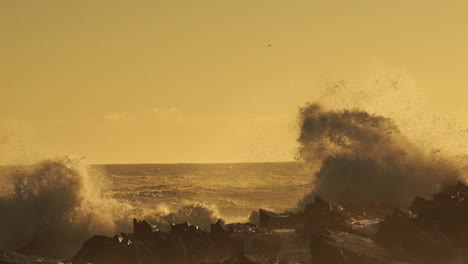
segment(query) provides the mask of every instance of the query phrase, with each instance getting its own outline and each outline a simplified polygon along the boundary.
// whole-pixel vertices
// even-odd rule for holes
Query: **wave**
[[[448,133],[439,133],[444,136],[431,141],[436,131],[449,130],[454,128],[434,121],[433,128],[420,126],[421,121],[405,117],[406,112],[416,113],[409,104],[398,109],[389,101],[390,112],[382,100],[373,97],[384,97],[398,90],[398,96],[388,97],[395,99],[394,104],[412,101],[405,97],[401,97],[402,91],[397,82],[387,76],[387,81],[393,85],[373,89],[348,88],[344,82],[331,87],[326,95],[315,103],[308,103],[299,110],[299,124],[300,128],[298,158],[315,168],[314,179],[314,189],[297,204],[301,209],[317,195],[342,204],[350,203],[365,206],[373,204],[394,207],[407,206],[415,196],[429,196],[440,190],[442,186],[456,182],[465,180],[461,168],[466,167],[466,162],[456,159],[465,155],[450,152],[448,148],[443,149],[438,146],[454,140]],[[370,83],[375,86],[379,80]],[[370,105],[367,101],[377,103]],[[380,84],[386,81],[380,79]],[[433,118],[427,113],[427,117]]]
[[[112,235],[118,232],[129,232],[131,228],[131,221],[133,217],[145,218],[162,227],[168,227],[172,221],[183,222],[188,221],[206,228],[220,216],[215,206],[203,204],[186,205],[179,210],[169,214],[156,206],[151,210],[134,207],[127,203],[119,201],[111,197],[105,189],[108,184],[104,172],[82,165],[80,161],[67,158],[53,160],[45,160],[30,166],[16,166],[9,169],[6,175],[11,186],[11,191],[0,199],[0,244],[0,248],[8,250],[54,258],[70,257],[79,249],[84,241],[95,234]]]

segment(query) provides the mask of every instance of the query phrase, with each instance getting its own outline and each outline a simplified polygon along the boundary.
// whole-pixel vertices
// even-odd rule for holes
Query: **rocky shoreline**
[[[144,264],[148,263],[175,264],[256,264],[279,263],[283,264],[302,263],[339,264],[343,263],[358,264],[413,264],[468,263],[468,186],[462,183],[446,187],[442,192],[435,194],[431,200],[418,197],[406,208],[398,208],[389,213],[383,208],[376,207],[364,209],[338,205],[317,197],[303,211],[277,214],[260,208],[259,213],[259,224],[239,223],[226,224],[221,218],[208,230],[203,230],[189,223],[172,224],[170,231],[162,231],[144,220],[133,219],[134,230],[131,234],[122,233],[113,237],[95,236],[87,240],[77,254],[68,261],[48,260],[38,257],[27,256],[12,252],[0,252],[0,264],[40,263],[45,264],[71,263],[76,264]]]

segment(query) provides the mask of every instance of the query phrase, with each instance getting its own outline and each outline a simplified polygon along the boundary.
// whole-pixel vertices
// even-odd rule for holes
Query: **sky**
[[[277,161],[294,160],[297,134],[296,116],[299,106],[318,97],[325,82],[356,78],[377,65],[389,71],[404,72],[422,92],[423,100],[428,110],[452,115],[463,124],[468,124],[466,113],[468,94],[467,62],[468,58],[468,1],[404,0],[329,0],[325,1],[307,0],[284,1],[270,0],[184,0],[159,1],[89,0],[72,1],[54,0],[0,0],[0,163],[10,163],[18,160],[56,155],[84,156],[92,163],[147,163]]]

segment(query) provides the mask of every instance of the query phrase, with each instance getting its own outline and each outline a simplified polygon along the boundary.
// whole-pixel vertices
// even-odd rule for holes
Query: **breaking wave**
[[[308,103],[299,110],[299,125],[300,129],[298,158],[315,168],[314,179],[314,190],[299,201],[298,207],[302,208],[317,195],[342,204],[350,203],[365,206],[373,204],[395,207],[407,206],[415,196],[429,196],[438,191],[443,186],[458,180],[465,181],[460,169],[465,166],[456,158],[467,157],[462,153],[454,153],[452,149],[439,146],[454,140],[444,133],[447,137],[431,140],[435,133],[445,128],[447,131],[455,129],[444,124],[433,122],[433,129],[419,125],[423,121],[413,119],[421,114],[413,110],[409,94],[401,86],[401,80],[396,80],[386,75],[384,79],[377,79],[371,82],[370,89],[351,87],[343,82],[330,86],[323,97],[315,103]],[[385,104],[380,97],[392,98]],[[395,105],[406,103],[398,109]]]
[[[172,221],[182,222],[188,221],[206,228],[211,223],[217,220],[218,214],[216,207],[203,204],[187,205],[175,212],[168,214],[156,208],[152,210],[144,210],[116,200],[106,193],[106,178],[104,173],[95,168],[80,165],[80,161],[65,158],[57,160],[46,160],[30,166],[18,166],[9,168],[6,173],[11,190],[4,197],[0,197],[0,248],[25,253],[57,258],[69,257],[77,251],[85,240],[95,234],[112,235],[118,232],[131,232],[131,219],[135,217],[146,218],[163,227],[168,227]]]

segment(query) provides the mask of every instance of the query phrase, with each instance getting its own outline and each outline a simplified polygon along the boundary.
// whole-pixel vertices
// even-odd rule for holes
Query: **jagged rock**
[[[224,220],[222,219],[218,219],[218,221],[210,226],[210,231],[212,235],[216,235],[227,236],[228,234],[228,229],[226,225]]]
[[[56,260],[48,260],[40,257],[30,256],[23,255],[15,252],[12,252],[0,251],[0,264],[71,264],[68,262]]]
[[[267,258],[259,256],[247,255],[241,253],[237,255],[237,256],[229,258],[223,261],[222,264],[264,264],[275,263],[273,262],[268,260]]]
[[[178,237],[183,243],[187,249],[187,253],[190,263],[194,263],[202,260],[208,257],[211,244],[209,233],[202,230],[197,226],[186,222],[181,224],[172,224],[170,233],[171,233]]]
[[[239,230],[237,226],[232,224],[225,225],[225,220],[219,219],[215,224],[211,225],[211,231],[210,236],[213,243],[210,249],[211,254],[214,258],[221,259],[227,256],[235,256],[243,252],[244,248],[244,244],[245,236],[249,236],[247,234],[238,232]]]
[[[372,239],[363,237],[356,235],[338,231],[333,231],[327,229],[312,235],[310,242],[310,246],[312,261],[312,263],[329,264],[390,264],[403,263],[401,257],[396,257],[394,253],[388,251],[373,242]]]
[[[353,224],[356,223],[356,219],[347,211],[346,211],[340,206],[333,203],[329,203],[318,197],[316,197],[314,203],[307,205],[302,215],[303,226],[297,228],[297,232],[304,237],[308,237],[313,234],[323,229],[341,230],[347,232],[353,232],[357,231],[353,228]]]
[[[268,228],[264,228],[255,224],[245,223],[232,223],[226,225],[229,231],[235,233],[253,234],[256,233],[264,233],[268,231],[272,231]]]
[[[280,214],[269,211],[260,208],[259,213],[259,219],[260,217],[259,224],[260,226],[269,228],[278,229],[286,229],[295,228],[296,224],[295,219],[288,214]]]
[[[104,236],[94,236],[88,240],[84,243],[83,247],[78,253],[72,260],[73,263],[81,264],[90,263],[102,264],[113,263],[119,264],[120,263],[136,263],[135,251],[131,242],[127,240],[125,242],[121,236],[117,236],[113,238],[108,237]]]
[[[466,199],[466,191],[468,187],[460,183],[455,185],[446,187],[443,191],[434,195],[432,201],[417,198],[410,207],[418,213],[416,215],[409,211],[398,209],[391,215],[386,217],[379,225],[379,229],[375,237],[376,241],[385,246],[391,248],[397,248],[405,252],[413,259],[419,263],[452,263],[455,259],[460,258],[460,252],[468,251],[468,203]],[[464,257],[463,263],[468,263],[468,258]]]
[[[183,222],[185,223],[178,224],[172,223],[170,232],[172,233],[179,234],[183,234],[189,232],[195,232],[200,231],[199,227],[195,225],[193,225],[187,222]]]
[[[195,263],[230,264],[247,263],[251,264],[276,263],[304,263],[303,259],[322,264],[397,264],[408,263],[417,264],[468,263],[468,187],[461,183],[449,186],[429,200],[419,197],[415,199],[408,209],[396,209],[382,220],[382,212],[389,213],[388,208],[371,208],[365,211],[361,208],[343,207],[318,197],[301,212],[279,214],[265,210],[259,209],[260,224],[239,223],[227,224],[221,219],[210,226],[210,232],[205,231],[190,223],[172,224],[170,232],[157,231],[149,222],[134,219],[134,234],[122,234],[113,238],[98,236],[92,238],[85,243],[83,249],[73,258],[74,264],[126,264],[167,263],[182,264]],[[310,250],[306,249],[308,243],[303,240],[310,240]]]
[[[72,264],[84,264],[88,263],[99,264],[137,264],[164,263],[185,264],[189,263],[186,249],[184,244],[176,237],[170,233],[160,232],[154,232],[144,240],[133,241],[129,239],[131,236],[122,235],[111,238],[103,236],[95,236],[85,242],[82,249],[72,259]]]
[[[457,183],[452,185],[448,185],[444,188],[443,192],[450,193],[458,193],[456,192],[468,194],[468,185],[459,181]]]
[[[430,201],[424,198],[420,197],[416,197],[413,201],[409,207],[409,208],[412,212],[416,214],[420,214],[421,212],[431,208],[433,205],[434,204]]]
[[[148,223],[147,221],[143,220],[139,220],[134,218],[133,221],[133,232],[136,238],[141,239],[150,236],[153,231],[158,231],[158,229],[154,226]]]
[[[250,241],[249,242],[250,246],[249,251],[264,255],[272,256],[276,256],[281,249],[282,247],[280,237],[274,234],[259,234],[259,235],[252,237]]]

